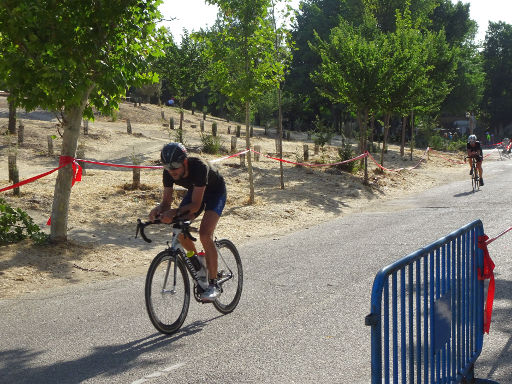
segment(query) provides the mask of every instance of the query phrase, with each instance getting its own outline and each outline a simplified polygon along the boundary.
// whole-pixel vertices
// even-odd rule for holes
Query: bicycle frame
[[[170,247],[168,243],[168,249],[173,257],[180,258],[184,262],[191,277],[196,285],[201,286],[202,290],[203,289],[207,288],[202,286],[198,277],[197,272],[188,257],[185,257],[186,251],[183,247],[179,241],[178,236],[182,233],[187,234],[189,227],[185,229],[180,226],[172,226],[172,235]],[[176,281],[177,263],[174,263],[174,285]],[[195,241],[197,240],[189,234],[192,240]],[[164,284],[165,287],[165,281]]]
[[[188,237],[193,241],[198,240],[190,234],[190,229],[197,231],[197,228],[190,228],[190,222],[186,221],[180,221],[172,226],[172,237],[169,245],[167,241],[168,249],[172,257],[181,258],[185,264],[190,275],[195,284],[204,289],[207,288],[201,286],[200,280],[197,275],[197,272],[189,259],[185,256],[186,252],[178,238],[180,234]],[[141,235],[146,242],[151,242],[151,240],[146,237],[144,233],[144,227],[150,224],[148,223],[142,223],[139,218],[138,223],[136,237],[140,230]],[[229,274],[222,278],[218,279],[218,284],[221,285],[232,278],[234,273],[232,271],[228,266]],[[219,259],[223,259],[217,239],[215,238],[214,243]],[[174,279],[173,286],[173,290],[175,289],[177,268],[177,263],[175,263],[173,274]],[[168,267],[164,282],[164,287],[168,286],[167,284],[169,269]],[[166,291],[165,287],[162,291]]]

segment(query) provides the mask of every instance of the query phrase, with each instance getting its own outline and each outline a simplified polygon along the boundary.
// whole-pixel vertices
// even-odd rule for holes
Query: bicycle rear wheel
[[[221,296],[213,302],[214,307],[220,312],[224,314],[228,314],[234,310],[238,304],[241,296],[243,284],[243,273],[241,259],[237,249],[231,241],[224,239],[217,242],[218,258],[218,273],[217,278],[222,290]]]
[[[187,274],[186,268],[182,260],[168,250],[159,253],[156,257],[155,257],[150,266],[147,274],[145,286],[145,292],[146,308],[151,321],[157,330],[166,334],[171,334],[177,331],[182,325],[187,315],[190,302],[190,283]]]

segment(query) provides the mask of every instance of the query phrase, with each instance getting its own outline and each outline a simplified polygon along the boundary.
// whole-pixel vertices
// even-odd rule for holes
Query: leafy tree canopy
[[[0,9],[0,33],[2,37],[0,48],[0,71],[7,74],[8,86],[18,103],[30,111],[38,106],[52,110],[64,109],[80,104],[85,93],[93,87],[85,114],[92,119],[92,105],[106,114],[117,107],[119,99],[129,85],[139,85],[146,81],[156,81],[154,75],[145,73],[149,58],[156,54],[155,21],[159,16],[158,7],[160,0],[112,0],[108,1],[80,0],[44,1],[22,0],[4,0]]]
[[[182,106],[186,99],[198,93],[205,85],[205,75],[208,64],[204,54],[205,45],[201,42],[192,38],[185,29],[182,38],[181,44],[177,45],[174,41],[172,36],[169,31],[162,36],[164,56],[157,59],[156,66],[156,70],[162,78],[166,80],[167,85],[172,94],[176,96]]]
[[[275,59],[275,37],[271,21],[268,17],[268,11],[270,4],[268,0],[208,0],[209,3],[217,4],[223,12],[221,18],[217,20],[215,27],[205,36],[206,50],[210,60],[209,79],[213,86],[232,100],[236,100],[242,106],[258,97],[266,90],[276,86],[283,73],[283,64]]]
[[[482,104],[482,108],[492,126],[504,126],[512,121],[512,89],[510,84],[512,84],[512,25],[502,22],[495,23],[490,22],[486,35],[483,52],[485,77],[485,89]]]

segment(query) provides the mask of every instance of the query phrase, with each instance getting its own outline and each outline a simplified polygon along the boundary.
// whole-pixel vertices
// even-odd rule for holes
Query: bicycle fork
[[[176,255],[171,255],[169,258],[168,263],[165,274],[164,279],[163,285],[161,293],[164,294],[172,294],[170,295],[176,294],[176,284],[177,268]],[[167,285],[169,277],[169,273],[171,268],[171,263],[174,259],[175,263],[174,261],[173,276],[173,282],[172,289],[167,289]]]
[[[217,247],[216,246],[218,256],[218,260],[222,260],[222,261],[224,265],[227,269],[229,271],[225,271],[224,268],[217,272],[217,282],[222,288],[222,284],[227,281],[233,278],[233,273],[230,269],[229,267],[224,260],[221,253],[219,248]]]

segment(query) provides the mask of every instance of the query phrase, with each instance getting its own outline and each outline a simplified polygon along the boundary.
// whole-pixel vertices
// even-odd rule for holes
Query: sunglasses
[[[163,168],[167,170],[173,170],[181,168],[183,165],[183,163],[181,162],[172,162],[168,164],[163,164]]]

